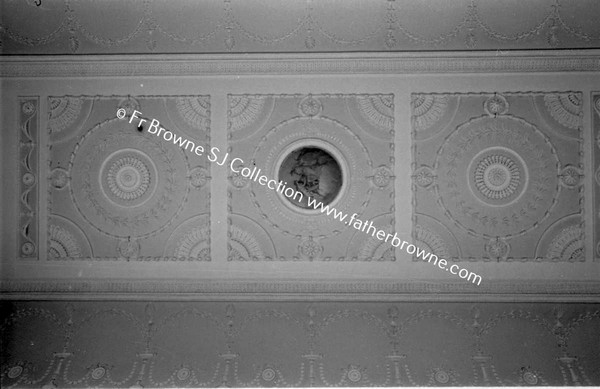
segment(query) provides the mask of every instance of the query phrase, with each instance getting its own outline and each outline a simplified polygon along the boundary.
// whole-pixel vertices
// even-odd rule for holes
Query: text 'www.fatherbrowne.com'
[[[378,239],[387,243],[390,239],[390,244],[395,247],[406,250],[407,253],[413,255],[416,253],[416,257],[433,264],[441,269],[451,273],[469,281],[475,284],[480,285],[482,279],[481,276],[455,264],[448,266],[447,260],[420,248],[401,239],[395,234],[387,233],[383,230],[379,230],[373,225],[372,221],[364,221],[357,219],[358,213],[353,213],[347,222],[348,214],[338,211],[336,208],[325,205],[321,202],[317,201],[313,198],[308,198],[308,204],[312,208],[333,217],[341,222],[367,234],[370,234]]]
[[[392,234],[376,228],[371,221],[363,221],[357,218],[358,214],[354,212],[346,222],[348,215],[313,198],[308,196],[308,206],[338,220],[346,225],[350,225],[357,230],[370,234],[379,240],[386,242],[397,248],[403,249],[409,254],[428,262],[454,275],[458,275],[462,279],[466,279],[474,284],[481,285],[482,277],[455,264],[448,266],[447,260],[400,239],[396,233]],[[252,170],[247,167],[242,167],[244,162],[241,158],[232,158],[229,167],[231,171],[251,180],[261,185],[278,192],[292,200],[302,202],[304,194],[293,188],[286,186],[287,182],[277,181],[260,174],[261,170],[256,171],[256,167]],[[153,119],[149,123],[148,133],[161,137],[166,141],[174,144],[198,156],[203,156],[205,152],[204,147],[161,127],[159,120]],[[130,116],[129,123],[138,118],[138,129],[148,120],[141,117],[141,112],[134,110]],[[216,147],[212,147],[207,157],[210,162],[217,162],[220,150]],[[124,119],[130,115],[121,107],[117,112],[117,118]],[[228,152],[220,161],[216,163],[222,167],[230,157]]]

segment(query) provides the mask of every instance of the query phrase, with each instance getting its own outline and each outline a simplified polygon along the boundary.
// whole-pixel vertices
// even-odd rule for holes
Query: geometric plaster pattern
[[[331,205],[343,213],[358,213],[357,219],[372,221],[373,225],[391,231],[394,225],[394,143],[394,108],[392,95],[228,95],[228,134],[230,158],[237,157],[244,160],[235,166],[239,170],[246,167],[261,169],[261,174],[279,181],[286,157],[300,148],[319,148],[330,154],[341,167],[341,190]],[[319,211],[302,209],[291,203],[278,192],[236,173],[230,172],[228,194],[229,260],[330,261],[394,261],[396,256],[390,246]],[[319,188],[326,188],[323,178]]]
[[[205,161],[137,127],[137,123],[115,118],[117,108],[124,108],[128,117],[136,110],[143,112],[147,127],[153,118],[159,120],[161,126],[201,144],[210,142],[210,101],[208,96],[112,96],[108,97],[88,96],[51,96],[48,100],[48,146],[47,183],[47,223],[48,259],[170,260],[210,260],[209,206],[210,194]]]
[[[527,93],[412,94],[413,179],[414,231],[415,239],[457,261],[529,261],[584,262],[584,237],[582,97],[581,92]]]

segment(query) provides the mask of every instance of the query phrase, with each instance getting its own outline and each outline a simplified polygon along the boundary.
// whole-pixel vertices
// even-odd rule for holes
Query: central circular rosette
[[[111,201],[120,206],[129,207],[139,206],[149,199],[156,187],[156,182],[157,172],[153,162],[146,154],[138,150],[132,149],[122,149],[109,156],[104,162],[100,172],[100,181],[102,185],[103,194]]]
[[[528,180],[527,168],[522,158],[510,149],[502,147],[491,147],[482,151],[473,158],[467,170],[467,181],[471,186],[471,191],[479,200],[488,205],[493,206],[504,206],[514,202],[519,198],[526,189]]]
[[[437,196],[448,217],[457,225],[472,235],[486,237],[507,236],[521,234],[533,229],[546,218],[553,205],[557,202],[558,186],[557,167],[559,163],[554,148],[547,138],[533,125],[521,119],[507,116],[501,117],[480,117],[461,125],[450,135],[439,149],[435,164],[438,178]]]
[[[142,237],[150,237],[165,229],[183,211],[189,192],[189,186],[186,177],[189,167],[186,156],[180,148],[146,133],[134,132],[128,123],[114,119],[102,123],[89,130],[77,144],[71,157],[69,175],[72,179],[70,193],[80,215],[97,230],[106,235],[119,238]]]

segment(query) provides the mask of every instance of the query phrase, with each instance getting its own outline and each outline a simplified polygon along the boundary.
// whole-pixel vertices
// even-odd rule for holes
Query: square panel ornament
[[[414,239],[440,257],[474,261],[531,261],[576,262],[585,261],[584,250],[583,146],[582,129],[582,94],[577,91],[551,93],[412,94],[412,102]]]
[[[49,98],[48,146],[48,259],[172,260],[210,261],[209,178],[206,159],[189,152],[165,137],[159,137],[147,131],[154,118],[156,126],[199,144],[207,144],[210,140],[210,100],[208,96],[123,96],[92,97],[88,96],[58,96]],[[126,113],[122,118],[117,111]]]
[[[358,95],[228,95],[228,108],[229,169],[228,210],[229,236],[228,253],[230,261],[395,261],[393,247],[373,236],[373,229],[381,229],[393,233],[394,221],[394,108],[392,95]]]

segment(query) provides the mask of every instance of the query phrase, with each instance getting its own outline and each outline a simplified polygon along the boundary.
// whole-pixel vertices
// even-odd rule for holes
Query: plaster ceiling
[[[343,0],[208,0],[200,1],[184,0],[170,1],[156,0],[140,1],[1,0],[0,5],[0,49],[3,54],[21,55],[62,54],[235,53],[281,53],[322,52],[490,50],[529,50],[600,47],[600,2],[592,0],[531,0],[526,2],[514,0],[495,1],[479,0]]]

